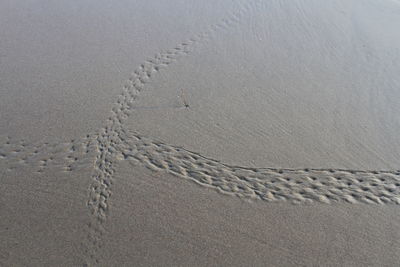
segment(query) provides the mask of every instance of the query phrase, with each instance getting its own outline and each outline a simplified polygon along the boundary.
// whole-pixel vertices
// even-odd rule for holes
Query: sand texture
[[[116,266],[127,265],[150,266],[246,266],[395,266],[400,260],[399,226],[400,182],[400,125],[398,93],[400,65],[400,38],[396,33],[400,26],[400,4],[395,1],[269,1],[256,0],[207,2],[187,1],[137,3],[126,1],[112,5],[106,1],[56,4],[4,2],[0,4],[3,24],[0,28],[0,87],[1,99],[0,136],[1,220],[0,266]]]

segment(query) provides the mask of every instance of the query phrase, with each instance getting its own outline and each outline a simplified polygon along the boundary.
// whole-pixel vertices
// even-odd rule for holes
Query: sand
[[[397,31],[400,25],[400,4],[396,1],[225,1],[184,1],[119,2],[95,1],[52,3],[3,1],[0,5],[0,176],[1,180],[0,195],[0,266],[119,266],[123,265],[156,266],[366,266],[395,266],[400,261],[399,226],[400,183],[399,158],[400,103],[398,99],[400,43]]]

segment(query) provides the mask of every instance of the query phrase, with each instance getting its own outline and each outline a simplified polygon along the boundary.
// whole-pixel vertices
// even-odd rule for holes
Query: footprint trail
[[[122,160],[127,160],[134,166],[141,165],[157,172],[168,172],[177,177],[189,180],[224,194],[269,202],[284,201],[294,203],[333,203],[337,202],[379,204],[400,204],[400,171],[372,171],[329,169],[296,169],[250,168],[228,165],[176,146],[168,145],[153,138],[142,136],[138,133],[129,131],[124,128],[124,123],[134,111],[134,104],[150,80],[156,75],[192,52],[199,45],[211,40],[213,35],[230,29],[239,24],[244,17],[260,7],[261,1],[247,2],[239,4],[238,10],[230,13],[218,23],[182,42],[172,49],[157,54],[140,65],[127,80],[104,126],[97,132],[69,142],[51,144],[44,142],[30,144],[7,137],[0,141],[0,161],[4,162],[8,172],[24,165],[39,173],[45,172],[49,169],[65,171],[78,171],[89,164],[94,165],[88,192],[87,206],[90,213],[90,220],[86,227],[88,235],[82,245],[86,256],[86,265],[99,265],[98,251],[102,248],[102,238],[107,232],[105,226],[109,213],[109,200],[113,193],[111,188],[114,182],[115,163]]]

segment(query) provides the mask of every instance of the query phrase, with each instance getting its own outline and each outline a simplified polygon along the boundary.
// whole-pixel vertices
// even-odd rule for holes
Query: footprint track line
[[[229,165],[182,148],[166,144],[162,142],[130,132],[124,132],[123,143],[116,149],[121,153],[120,160],[128,160],[135,166],[142,165],[155,172],[168,172],[178,177],[186,179],[224,194],[242,198],[262,200],[268,202],[284,201],[294,203],[324,203],[328,204],[337,202],[352,203],[381,204],[400,204],[400,171],[374,171],[339,169],[313,169],[309,168],[297,169],[262,168],[251,168]]]
[[[104,225],[107,220],[109,212],[109,205],[108,201],[112,193],[113,175],[115,171],[114,167],[115,155],[118,153],[115,147],[122,143],[121,134],[123,131],[123,123],[128,118],[132,111],[132,104],[137,98],[140,92],[144,89],[146,84],[150,81],[154,74],[158,72],[192,52],[196,45],[204,42],[210,39],[213,34],[220,30],[211,26],[208,29],[180,43],[172,49],[157,54],[152,58],[147,60],[136,69],[128,79],[123,88],[122,94],[117,97],[117,102],[111,110],[111,115],[108,119],[105,127],[101,129],[96,139],[97,144],[96,149],[97,154],[94,166],[94,171],[92,175],[92,182],[89,187],[88,199],[87,203],[91,216],[91,221],[88,225],[88,244],[84,245],[86,253],[89,255],[89,263],[98,264],[100,260],[96,256],[97,252],[101,247],[101,241],[102,237],[106,231]],[[231,12],[226,20],[223,19],[220,25],[225,26],[223,29],[227,30],[240,22],[240,18],[244,16],[244,10],[249,10],[250,4],[242,5],[239,11]]]
[[[134,165],[140,164],[154,171],[164,171],[227,195],[270,202],[281,201],[296,203],[308,203],[315,202],[324,203],[345,202],[352,203],[399,204],[400,171],[371,171],[336,169],[321,169],[249,168],[225,164],[185,149],[163,143],[125,130],[124,123],[133,111],[132,106],[153,76],[191,53],[197,45],[210,41],[215,33],[229,30],[240,22],[252,9],[260,7],[261,1],[253,2],[239,3],[239,10],[232,12],[218,23],[182,42],[173,48],[159,53],[143,62],[129,77],[111,110],[111,115],[106,121],[105,125],[97,133],[89,134],[84,138],[60,144],[51,144],[44,142],[33,145],[26,144],[23,140],[14,142],[9,136],[0,148],[0,160],[9,161],[11,165],[26,164],[38,168],[38,172],[43,172],[52,167],[59,167],[65,171],[79,170],[79,164],[88,156],[93,159],[91,163],[93,170],[88,191],[87,207],[90,213],[90,221],[87,225],[87,236],[82,245],[87,256],[84,260],[88,264],[99,265],[97,254],[102,245],[102,236],[106,234],[105,223],[109,214],[109,200],[112,195],[113,176],[115,172],[115,163],[121,160],[127,160]]]

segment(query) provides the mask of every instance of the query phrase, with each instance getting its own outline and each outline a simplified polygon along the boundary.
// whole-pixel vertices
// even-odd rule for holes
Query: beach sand
[[[180,1],[137,1],[27,2],[1,1],[0,7],[0,266],[345,266],[396,266],[400,260],[400,212],[400,154],[399,79],[400,65],[400,3],[396,1],[311,1]]]

